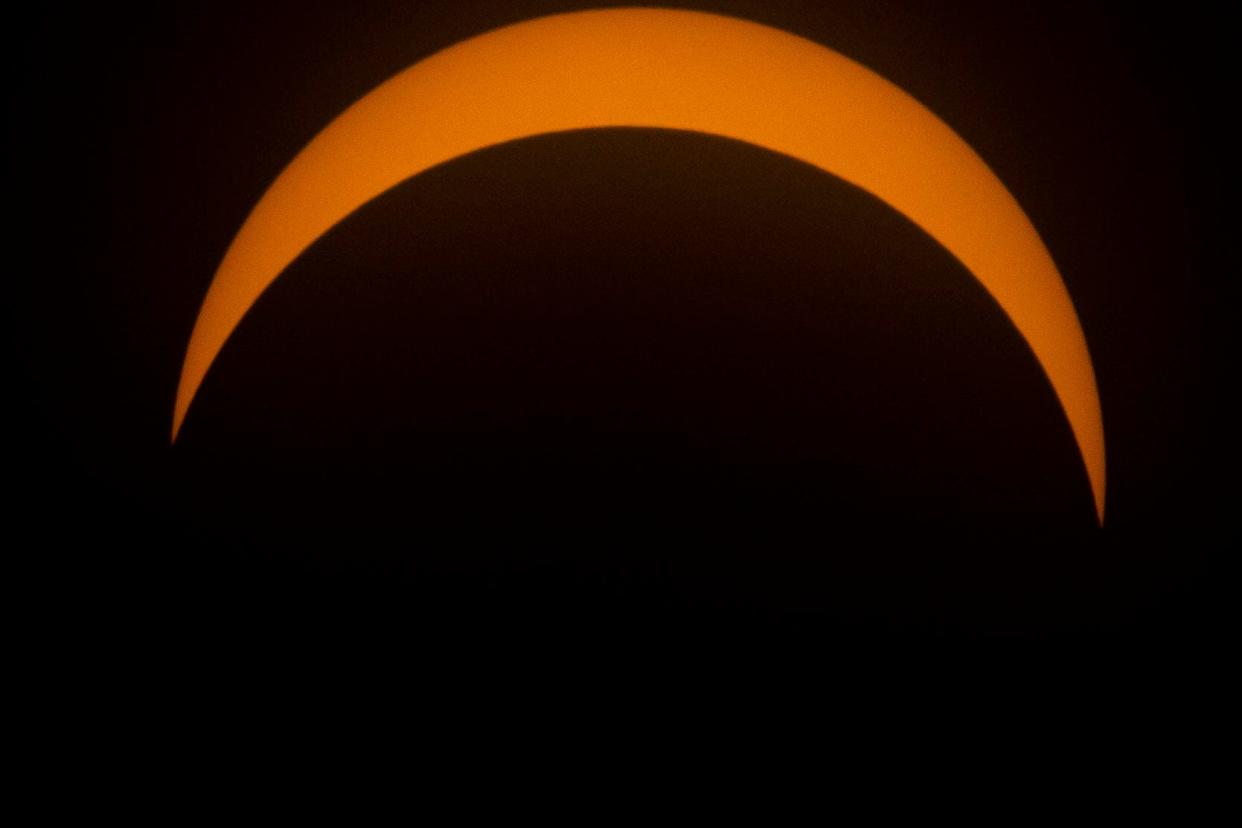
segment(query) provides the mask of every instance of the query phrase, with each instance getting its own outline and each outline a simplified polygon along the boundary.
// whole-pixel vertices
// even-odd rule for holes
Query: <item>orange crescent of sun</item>
[[[642,127],[694,131],[735,139],[804,161],[866,190],[909,218],[958,259],[991,294],[1026,340],[1053,387],[1077,441],[1102,524],[1106,489],[1103,424],[1093,367],[1071,298],[1047,249],[1022,209],[984,161],[942,121],[901,89],[861,65],[824,46],[760,24],[713,14],[669,9],[625,8],[557,14],[506,26],[446,48],[397,74],[348,108],[299,153],[262,196],[228,248],[201,307],[189,343],[176,396],[172,432],[174,442],[197,390],[223,345],[259,296],[309,245],[356,209],[403,181],[434,166],[482,148],[539,134],[598,127]]]

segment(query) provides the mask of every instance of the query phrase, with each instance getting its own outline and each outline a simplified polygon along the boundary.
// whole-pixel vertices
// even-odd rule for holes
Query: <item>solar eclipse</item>
[[[1092,487],[1098,520],[1104,520],[1105,472],[1103,427],[1092,363],[1070,298],[1047,250],[1019,206],[978,156],[942,122],[894,85],[831,50],[769,27],[717,15],[658,9],[614,9],[551,16],[509,26],[462,42],[409,68],[360,100],[316,137],[280,175],[254,209],[227,252],[200,311],[183,366],[174,412],[173,440],[214,357],[260,294],[310,244],[357,208],[409,177],[463,154],[530,135],[606,126],[636,126],[697,131],[747,141],[813,164],[871,192],[914,220],[966,265],[995,298],[1027,340],[1052,383],[1075,435]]]

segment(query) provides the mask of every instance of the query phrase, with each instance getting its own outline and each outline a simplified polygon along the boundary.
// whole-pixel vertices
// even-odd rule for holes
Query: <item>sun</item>
[[[1052,258],[1026,214],[988,166],[954,131],[907,93],[865,67],[824,46],[770,27],[721,15],[669,9],[623,8],[553,15],[504,27],[466,40],[413,65],[363,97],[332,122],[295,157],[263,195],[229,246],[201,307],[184,360],[174,408],[172,435],[174,442],[205,375],[228,338],[264,290],[315,240],[363,205],[412,176],[457,157],[490,146],[545,133],[620,126],[694,131],[735,139],[804,161],[866,190],[908,217],[958,259],[988,290],[1026,340],[1051,383],[1075,436],[1102,524],[1105,499],[1104,433],[1094,370],[1073,303]]]

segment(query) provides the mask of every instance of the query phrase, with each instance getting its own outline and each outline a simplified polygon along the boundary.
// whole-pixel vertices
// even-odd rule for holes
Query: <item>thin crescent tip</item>
[[[178,405],[172,422],[170,436],[170,445],[175,445],[180,430],[183,423],[186,412],[183,406]]]

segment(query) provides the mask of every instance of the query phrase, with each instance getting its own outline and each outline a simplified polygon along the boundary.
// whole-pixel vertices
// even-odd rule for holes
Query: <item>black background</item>
[[[1108,517],[1100,531],[1067,424],[1025,343],[966,271],[916,227],[875,199],[824,173],[752,146],[694,134],[625,129],[537,137],[463,157],[398,186],[323,237],[258,301],[210,371],[175,448],[167,440],[178,370],[198,306],[224,249],[265,187],[317,130],[381,81],[434,51],[489,28],[584,4],[533,2],[194,3],[65,8],[32,30],[24,103],[36,139],[17,175],[29,187],[31,262],[12,279],[34,287],[19,309],[17,359],[32,390],[34,421],[17,439],[25,473],[19,508],[37,529],[18,542],[58,568],[69,638],[160,665],[209,653],[226,660],[298,650],[506,651],[550,644],[560,653],[758,648],[805,653],[950,651],[983,661],[1005,652],[1056,654],[1081,665],[1115,657],[1212,659],[1224,608],[1211,595],[1207,565],[1225,540],[1216,360],[1226,338],[1212,317],[1224,263],[1217,255],[1221,170],[1206,117],[1213,105],[1214,25],[1192,4],[1158,10],[1081,3],[755,2],[681,3],[774,25],[837,49],[906,89],[966,138],[1009,187],[1043,236],[1073,295],[1098,373],[1109,453]]]

